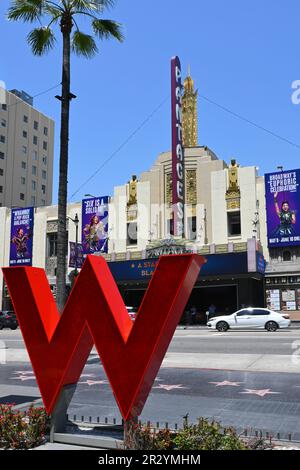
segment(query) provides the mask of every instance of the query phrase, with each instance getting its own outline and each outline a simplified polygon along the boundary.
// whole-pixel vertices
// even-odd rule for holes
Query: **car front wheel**
[[[268,321],[270,322],[266,323],[265,327],[267,331],[271,332],[275,332],[278,328],[278,324],[277,323],[273,321]]]
[[[216,327],[219,332],[226,332],[229,328],[229,326],[227,322],[223,321],[222,321],[218,323],[217,323]]]

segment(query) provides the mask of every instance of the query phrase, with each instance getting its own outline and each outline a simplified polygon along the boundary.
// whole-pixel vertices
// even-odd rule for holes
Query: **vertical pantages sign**
[[[107,253],[108,249],[108,207],[109,199],[108,195],[103,197],[96,197],[82,200],[82,242],[84,258],[85,258],[87,254],[102,253]]]
[[[265,175],[266,206],[267,216],[268,247],[274,247],[300,245],[300,216],[299,212],[300,204],[300,190],[299,186],[300,180],[300,170],[282,171]]]
[[[182,83],[181,66],[179,58],[177,56],[171,59],[171,85],[172,117],[172,201],[173,223],[173,235],[176,237],[184,237],[184,155],[182,129]]]
[[[28,208],[11,209],[11,221],[10,244],[10,260],[9,262],[10,266],[32,266],[33,238],[34,215],[34,207]]]

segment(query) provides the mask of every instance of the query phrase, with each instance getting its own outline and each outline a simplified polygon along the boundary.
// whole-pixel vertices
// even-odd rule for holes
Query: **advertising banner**
[[[98,253],[107,253],[108,249],[108,210],[109,196],[101,197],[85,199],[82,202],[82,237],[83,255]]]
[[[176,55],[171,62],[171,91],[172,113],[172,195],[173,217],[173,235],[177,237],[184,237],[184,154],[182,128],[182,83],[181,66],[179,58]]]
[[[74,242],[69,242],[70,251],[69,262],[69,268],[73,268],[77,267],[78,269],[82,268],[83,262],[84,261],[83,256],[83,250],[82,243],[77,243],[77,249],[76,247],[76,243]]]
[[[300,170],[282,171],[265,175],[266,195],[267,226],[268,236],[268,247],[274,247],[300,245],[300,215],[297,213],[300,206],[300,191],[299,187],[300,179]]]
[[[11,211],[11,225],[10,248],[10,266],[32,266],[33,233],[34,221],[34,207],[27,208],[13,209]]]

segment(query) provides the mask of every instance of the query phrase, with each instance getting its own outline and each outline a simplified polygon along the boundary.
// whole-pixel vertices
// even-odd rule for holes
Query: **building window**
[[[34,130],[38,130],[38,122],[36,121],[34,121]]]
[[[1,143],[5,143],[6,139],[5,140],[5,136],[1,135],[0,137],[0,141]]]
[[[32,181],[32,190],[35,191],[36,189],[36,182],[34,181]]]
[[[42,159],[44,165],[45,164],[46,166],[47,162],[47,157],[44,155]]]
[[[288,262],[292,260],[292,256],[290,251],[289,250],[285,250],[283,253],[283,260],[284,262]]]
[[[41,205],[44,206],[46,205],[46,202],[43,198],[41,201]]]
[[[35,161],[39,160],[38,159],[38,152],[37,151],[33,151],[32,155],[32,159]]]
[[[47,175],[45,170],[43,170],[42,173],[42,178],[45,179],[47,178]]]
[[[23,154],[27,154],[27,146],[22,146],[22,150]]]
[[[47,234],[47,257],[53,257],[57,256],[57,232],[53,232],[55,233],[51,233]]]
[[[240,212],[230,212],[227,214],[228,222],[228,236],[236,236],[241,235],[241,223]]]
[[[0,152],[0,159],[4,159],[5,157],[5,156],[4,152]]]
[[[0,193],[3,193],[3,186],[0,186]]]
[[[37,175],[37,167],[36,166],[32,166],[32,175],[35,176]]]
[[[4,174],[4,170],[2,169],[0,169],[0,176],[3,176]]]
[[[47,150],[47,142],[45,141],[43,141],[43,149],[46,150]]]
[[[137,223],[135,222],[129,222],[131,223],[127,223],[127,245],[130,246],[137,245]]]
[[[23,131],[23,137],[26,138],[27,138],[28,134],[27,135],[27,131]]]
[[[25,185],[26,181],[25,177],[21,177],[21,184],[24,185]]]
[[[46,186],[44,185],[42,185],[42,193],[45,194],[46,194]]]
[[[174,233],[174,222],[172,217],[171,219],[167,219],[167,236],[173,235]]]
[[[2,127],[6,127],[6,120],[5,119],[1,119],[1,125]]]
[[[47,136],[48,136],[48,128],[46,127],[44,127],[44,135]]]
[[[28,116],[24,115],[23,117],[23,121],[24,123],[28,123]]]
[[[21,200],[25,200],[25,196],[24,193],[20,193],[20,198]]]
[[[33,144],[36,145],[38,144],[38,140],[37,136],[33,136]]]
[[[190,217],[187,219],[188,229],[188,239],[191,240],[196,240],[197,236],[197,229],[196,216],[192,216],[194,217]]]
[[[23,168],[21,169],[26,169],[26,162],[22,161],[21,167]]]
[[[2,104],[2,110],[6,111],[7,109],[7,105],[6,104]]]
[[[31,196],[31,205],[34,206],[35,206],[36,202],[36,200],[35,196]]]

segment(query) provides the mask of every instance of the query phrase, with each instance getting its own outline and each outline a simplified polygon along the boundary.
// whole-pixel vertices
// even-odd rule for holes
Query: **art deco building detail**
[[[197,102],[197,97],[198,91],[194,89],[194,82],[189,73],[187,77],[184,82],[184,92],[182,101],[183,119],[183,143],[184,147],[194,147],[198,146],[198,129]]]
[[[227,192],[226,191],[227,210],[239,210],[240,208],[240,197],[241,199],[240,189],[238,185],[238,165],[236,161],[237,160],[231,160],[231,163],[228,172],[229,184]]]
[[[190,205],[196,205],[197,203],[197,193],[196,174],[196,170],[187,170],[186,173],[186,203]]]

